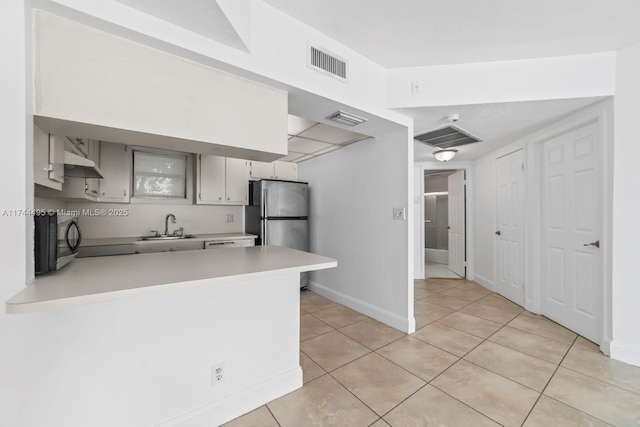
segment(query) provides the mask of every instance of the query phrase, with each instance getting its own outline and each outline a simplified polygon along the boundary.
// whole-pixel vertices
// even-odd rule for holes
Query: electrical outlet
[[[413,80],[411,83],[411,88],[412,94],[416,94],[420,92],[420,82],[417,80]]]
[[[226,214],[225,217],[225,223],[233,223],[234,221],[234,215],[232,214]]]
[[[393,208],[393,219],[402,221],[406,219],[405,207],[401,207],[403,208]]]
[[[225,381],[226,375],[224,368],[224,363],[222,362],[211,366],[211,377],[212,385],[214,386],[220,383]]]

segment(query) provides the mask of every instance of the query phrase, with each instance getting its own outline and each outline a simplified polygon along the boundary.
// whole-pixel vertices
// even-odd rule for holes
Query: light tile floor
[[[461,277],[451,271],[446,264],[434,263],[435,262],[425,261],[425,278],[448,278],[459,279]]]
[[[257,426],[349,426],[439,426],[444,427],[491,426],[560,427],[583,426],[640,426],[640,368],[612,360],[601,354],[594,344],[549,320],[526,312],[522,308],[474,283],[464,280],[428,279],[415,282],[415,313],[419,330],[409,336],[309,291],[301,292],[301,364],[304,375],[303,387],[227,424],[228,427]]]

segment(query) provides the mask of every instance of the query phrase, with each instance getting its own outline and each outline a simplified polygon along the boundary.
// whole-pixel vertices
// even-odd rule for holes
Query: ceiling
[[[505,103],[483,104],[457,106],[410,108],[399,110],[414,120],[414,130],[416,135],[448,125],[446,118],[452,114],[459,114],[459,120],[454,124],[480,138],[481,142],[470,144],[460,147],[456,160],[463,161],[471,161],[504,145],[526,135],[550,122],[603,99],[604,98],[582,98],[574,99]],[[417,141],[414,146],[414,162],[433,161],[433,152],[438,150],[434,147]]]
[[[445,64],[479,62],[581,54],[615,50],[640,40],[640,0],[405,0],[399,1],[377,0],[263,0],[269,4],[340,42],[387,68],[412,67]]]
[[[640,41],[640,0],[404,0],[392,2],[385,0],[261,0],[360,53],[386,68],[395,68],[560,56],[615,50]],[[584,98],[527,102],[457,106],[400,108],[396,110],[414,119],[415,134],[443,126],[446,115],[457,113],[461,117],[457,125],[484,140],[461,148],[456,160],[473,160],[533,131],[537,128],[597,101],[602,98]],[[116,0],[121,3],[224,44],[247,51],[246,46],[229,19],[235,0]],[[289,155],[284,159],[299,162],[336,149],[366,137],[321,123],[324,116],[315,101],[306,96],[297,96],[294,90],[290,94],[290,112],[316,121],[290,117]],[[431,161],[434,148],[421,143],[415,143],[415,161]],[[375,120],[362,125],[362,131],[372,135],[377,134],[370,129]],[[334,103],[324,110],[344,108]]]
[[[165,21],[184,28],[208,38],[238,49],[246,50],[244,43],[221,8],[216,0],[182,0],[178,2],[174,0],[115,0],[120,3]]]
[[[289,114],[288,119],[288,132],[289,136],[288,145],[288,155],[280,160],[284,161],[301,162],[338,149],[355,142],[368,138],[370,137],[341,128],[331,126],[295,116]]]

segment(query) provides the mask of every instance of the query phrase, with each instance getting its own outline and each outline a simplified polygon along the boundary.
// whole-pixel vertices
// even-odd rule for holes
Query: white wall
[[[413,258],[410,251],[414,243],[407,238],[413,221],[410,187],[414,177],[412,164],[407,162],[414,144],[410,133],[405,129],[376,138],[359,142],[299,164],[298,177],[310,183],[311,210],[310,215],[312,252],[338,259],[338,268],[313,273],[310,289],[403,331],[412,331],[415,326],[413,316],[413,272],[409,267]],[[405,207],[408,217],[405,221],[392,220],[393,207]]]
[[[640,155],[640,146],[638,142],[638,113],[640,109],[640,44],[618,52],[617,61],[614,129],[615,138],[614,149],[613,232],[613,341],[611,345],[611,357],[640,366],[640,311],[637,306],[640,301],[640,289],[636,267],[637,257],[637,243],[640,239],[640,200],[638,196],[640,185],[640,171],[637,166]]]
[[[419,165],[413,164],[414,171],[413,184],[413,210],[414,238],[413,257],[414,279],[425,279],[425,265],[423,255],[423,250],[425,243],[425,238],[423,230],[423,220],[422,215],[424,194],[424,178],[422,169]]]
[[[425,176],[424,181],[424,193],[435,192],[448,192],[448,176]]]
[[[32,185],[26,177],[32,175],[32,123],[30,95],[30,55],[29,20],[25,10],[29,3],[21,0],[0,1],[0,14],[2,21],[0,28],[0,50],[3,54],[0,87],[0,132],[4,139],[3,147],[4,153],[0,158],[0,180],[3,184],[0,193],[0,211],[7,209],[27,209],[32,207]],[[0,336],[3,344],[0,353],[0,399],[2,406],[0,413],[0,425],[20,426],[25,403],[38,379],[30,377],[30,360],[38,357],[33,339],[39,335],[39,324],[35,320],[6,315],[3,309],[0,313]],[[0,302],[4,302],[24,287],[33,275],[32,221],[27,215],[0,215],[0,224],[6,244],[0,250],[0,269],[2,276],[0,283]]]
[[[125,237],[149,235],[152,228],[160,233],[164,231],[166,214],[172,213],[176,216],[177,222],[169,224],[170,232],[182,226],[187,234],[227,233],[244,231],[244,207],[240,206],[175,205],[151,204],[117,204],[101,203],[78,201],[80,202],[67,202],[66,208],[72,210],[85,210],[104,209],[127,210],[129,215],[123,216],[87,216],[80,215],[79,221],[83,234],[83,238]],[[234,222],[225,224],[225,218],[226,214],[233,214]]]
[[[409,107],[476,104],[504,102],[513,102],[605,96],[613,95],[615,86],[615,52],[610,52],[582,55],[475,63],[420,67],[389,70],[388,84],[389,106],[403,108]],[[412,81],[418,81],[420,89],[418,93],[412,93]]]
[[[246,13],[245,18],[251,20],[251,53],[232,48],[124,5],[115,0],[102,0],[98,2],[90,2],[83,0],[52,0],[38,5],[62,15],[85,21],[102,29],[160,49],[240,75],[275,85],[282,83],[282,87],[292,92],[316,94],[347,106],[394,121],[409,122],[404,116],[387,108],[386,70],[376,63],[309,26],[294,19],[263,1],[252,1],[250,13]],[[308,43],[318,46],[349,61],[349,84],[314,71],[307,66],[307,55]],[[333,111],[328,111],[323,115],[308,118],[320,121]],[[246,28],[234,19],[242,34],[247,34]],[[362,129],[368,129],[376,124],[372,122],[362,125]],[[365,130],[364,134],[373,134]]]
[[[38,9],[34,16],[35,56],[34,84],[35,90],[35,114],[57,120],[40,126],[47,132],[109,141],[145,145],[148,141],[161,148],[234,157],[239,156],[270,161],[287,154],[287,96],[286,92],[228,74],[139,44]],[[93,124],[79,132],[75,124],[68,126],[68,122]],[[111,136],[110,129],[118,129]],[[123,130],[131,133],[122,135]]]
[[[195,415],[204,422],[185,422],[185,426],[212,426],[220,424],[300,386],[302,382],[299,366],[299,298],[297,292],[298,274],[289,274],[275,277],[212,285],[204,283],[199,287],[22,315],[11,315],[7,325],[13,334],[23,333],[22,339],[3,333],[2,386],[8,389],[3,395],[3,409],[0,415],[0,425],[30,427],[105,426],[133,427],[156,425],[175,425]],[[211,381],[211,366],[223,362],[227,380],[214,387]]]

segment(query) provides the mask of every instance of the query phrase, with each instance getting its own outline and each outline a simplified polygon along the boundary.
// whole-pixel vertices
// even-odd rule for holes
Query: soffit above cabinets
[[[288,148],[288,155],[279,160],[285,161],[300,162],[320,155],[325,154],[350,144],[370,137],[348,130],[320,123],[300,117],[288,115],[288,131],[289,135]]]

